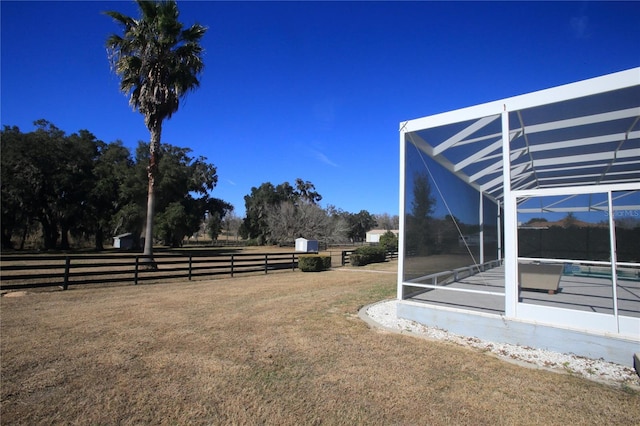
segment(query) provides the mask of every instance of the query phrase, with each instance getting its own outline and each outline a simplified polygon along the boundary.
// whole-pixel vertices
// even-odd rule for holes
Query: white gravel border
[[[404,333],[429,339],[445,341],[478,349],[482,351],[491,353],[501,359],[521,365],[577,375],[592,380],[612,385],[627,386],[640,390],[640,378],[633,368],[601,360],[595,360],[571,354],[567,354],[509,344],[486,341],[473,337],[466,337],[397,317],[397,300],[388,300],[363,307],[360,311],[359,316],[372,326],[393,332]]]

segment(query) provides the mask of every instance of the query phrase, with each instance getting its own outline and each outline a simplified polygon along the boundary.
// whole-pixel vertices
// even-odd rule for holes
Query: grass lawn
[[[335,270],[319,273],[287,272],[203,281],[108,287],[74,287],[67,291],[32,292],[20,297],[0,298],[1,394],[0,420],[4,424],[378,424],[559,424],[640,424],[640,393],[631,389],[611,387],[569,375],[517,366],[469,348],[370,329],[357,315],[359,307],[395,295],[395,274],[373,273]]]

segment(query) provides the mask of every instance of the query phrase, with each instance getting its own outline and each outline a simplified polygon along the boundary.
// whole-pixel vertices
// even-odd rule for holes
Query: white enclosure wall
[[[640,67],[622,72],[485,104],[400,123],[400,220],[398,294],[399,300],[422,300],[428,310],[430,305],[485,313],[503,318],[593,333],[605,333],[636,341],[640,340],[640,291],[639,277],[640,263]],[[560,264],[559,289],[542,294],[520,287],[519,264]],[[476,286],[452,285],[462,276],[474,275],[500,265],[501,286],[487,279]],[[581,305],[580,299],[588,300],[588,309]],[[440,300],[430,296],[447,293]],[[597,299],[607,302],[598,306]]]

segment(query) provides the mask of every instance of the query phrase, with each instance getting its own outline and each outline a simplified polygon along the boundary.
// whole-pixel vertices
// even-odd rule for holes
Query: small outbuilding
[[[380,241],[380,237],[388,232],[387,230],[378,229],[374,229],[367,232],[366,233],[366,242],[369,243],[379,243]],[[397,238],[399,234],[399,230],[391,230],[391,232],[395,234]]]
[[[113,237],[113,247],[124,250],[129,250],[133,248],[133,233],[124,233]]]
[[[295,241],[295,251],[302,252],[318,252],[318,240],[308,240],[304,238],[297,238]]]

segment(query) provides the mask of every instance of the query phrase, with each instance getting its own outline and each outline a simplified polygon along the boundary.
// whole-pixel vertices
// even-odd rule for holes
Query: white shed
[[[113,247],[125,250],[129,250],[133,248],[133,233],[124,233],[113,237],[114,242],[113,243]]]
[[[297,238],[295,241],[295,251],[306,252],[318,252],[318,241],[316,240],[308,240],[304,238]]]

